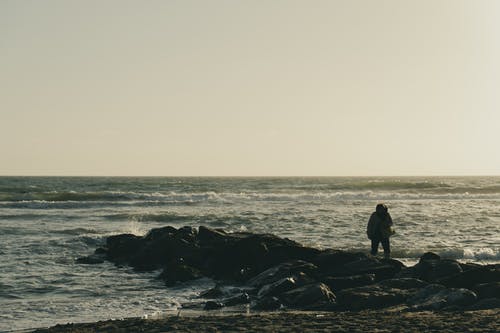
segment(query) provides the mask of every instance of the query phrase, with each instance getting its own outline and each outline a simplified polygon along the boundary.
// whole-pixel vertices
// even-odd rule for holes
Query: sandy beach
[[[33,332],[40,333],[54,333],[71,332],[75,333],[96,332],[261,332],[426,332],[500,332],[500,309],[464,312],[407,312],[403,313],[392,311],[331,312],[271,312],[247,315],[240,314],[236,315],[171,316],[161,319],[150,320],[140,319],[130,319],[90,323],[59,325],[46,329],[39,329]]]

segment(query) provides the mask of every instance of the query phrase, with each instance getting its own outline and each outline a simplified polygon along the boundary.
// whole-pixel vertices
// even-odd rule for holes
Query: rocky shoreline
[[[178,229],[168,226],[154,229],[144,236],[124,234],[107,237],[106,247],[96,249],[95,254],[77,259],[80,264],[98,264],[107,260],[119,265],[128,265],[139,271],[163,270],[159,277],[169,286],[205,277],[213,278],[217,283],[216,287],[201,294],[199,303],[183,304],[183,308],[213,310],[244,305],[253,311],[270,311],[287,309],[306,311],[351,311],[378,310],[398,306],[402,312],[437,310],[452,311],[466,311],[496,309],[500,308],[500,265],[482,265],[441,258],[433,253],[425,253],[416,265],[409,267],[394,259],[378,259],[363,253],[355,253],[331,249],[321,250],[304,246],[291,240],[270,234],[256,234],[245,232],[229,233],[219,229],[183,227]]]

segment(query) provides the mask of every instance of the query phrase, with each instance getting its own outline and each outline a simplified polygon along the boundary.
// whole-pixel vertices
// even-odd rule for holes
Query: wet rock
[[[425,293],[422,291],[417,295],[408,301],[412,305],[410,309],[415,311],[432,310],[439,310],[447,308],[452,309],[461,308],[472,304],[477,301],[477,295],[470,290],[461,288],[462,289],[448,289],[444,288],[438,291],[439,288],[435,285],[431,285],[423,289],[427,289]],[[431,287],[434,288],[435,293],[431,291]]]
[[[438,283],[442,284],[448,287],[459,288],[465,288],[472,289],[475,285],[487,283],[491,283],[500,281],[500,270],[495,269],[490,266],[483,266],[482,268],[469,270],[465,272],[460,272],[451,276],[448,276],[439,280]]]
[[[256,310],[269,311],[278,310],[284,307],[282,303],[277,297],[273,296],[271,297],[265,297],[261,299],[257,300],[257,301],[252,308]]]
[[[226,306],[233,306],[237,305],[246,304],[250,303],[251,299],[248,293],[245,292],[238,295],[222,300],[222,303]]]
[[[200,293],[199,298],[212,299],[223,299],[227,300],[231,298],[239,296],[248,293],[252,289],[248,289],[237,287],[224,285],[219,283],[214,287]]]
[[[208,268],[216,278],[240,280],[243,280],[256,271],[262,271],[265,268],[263,260],[268,256],[268,246],[261,236],[256,235],[239,239],[226,237],[225,243],[220,244],[216,247],[209,250],[210,254],[207,263]]]
[[[187,226],[179,228],[174,234],[174,238],[182,239],[190,243],[193,243],[197,241],[198,230],[196,228],[188,226]]]
[[[392,279],[384,280],[378,283],[380,285],[385,287],[401,289],[418,289],[426,287],[429,284],[426,282],[418,279],[412,278],[396,278]]]
[[[391,258],[387,259],[383,258],[379,261],[385,264],[387,264],[393,267],[396,271],[397,272],[401,271],[404,268],[406,268],[405,264],[398,260]]]
[[[396,273],[400,271],[401,269],[400,265],[394,265],[392,261],[383,262],[375,258],[365,258],[367,259],[362,259],[345,264],[344,266],[351,274],[348,275],[374,274],[377,281],[388,279],[394,277]]]
[[[130,257],[136,253],[140,250],[144,243],[141,237],[131,234],[123,234],[117,235],[109,236],[106,241],[107,253],[107,259],[113,262],[120,264],[129,263]]]
[[[279,280],[270,284],[265,285],[260,288],[257,294],[258,297],[276,296],[280,294],[295,288],[297,285],[295,279],[292,277],[288,277]]]
[[[104,256],[95,254],[89,256],[77,258],[76,261],[77,264],[86,264],[91,265],[104,263]]]
[[[280,242],[275,246],[273,246],[273,243],[266,243],[268,249],[268,253],[263,262],[265,268],[271,267],[283,262],[296,260],[300,260],[304,261],[309,262],[313,261],[320,252],[318,249],[303,246],[295,242],[285,238],[285,242]]]
[[[281,238],[274,235],[268,234],[235,233],[229,234],[223,231],[200,227],[198,234],[198,240],[200,246],[206,255],[206,259],[204,263],[204,270],[211,273],[212,276],[218,279],[225,279],[243,282],[269,268],[284,262],[293,260],[304,259],[315,256],[319,250],[302,246],[298,243],[285,238]]]
[[[163,239],[167,237],[167,238],[171,238],[178,231],[174,227],[168,226],[164,227],[151,229],[144,237],[144,241],[147,242],[155,242]]]
[[[228,233],[221,229],[184,227],[178,229],[169,226],[153,229],[143,237],[127,234],[107,237],[106,246],[89,256],[77,259],[76,263],[87,264],[103,263],[103,258],[119,265],[128,265],[139,271],[164,269],[160,277],[168,286],[204,277],[216,279],[220,285],[199,296],[213,299],[214,304],[205,305],[216,308],[215,302],[228,306],[254,302],[253,308],[271,310],[286,306],[298,309],[317,309],[326,310],[337,309],[337,303],[344,310],[374,309],[407,302],[414,309],[462,309],[473,306],[484,307],[492,306],[492,300],[482,303],[476,302],[477,298],[491,299],[499,293],[500,265],[461,264],[454,260],[442,259],[434,253],[425,253],[416,265],[407,268],[398,260],[373,258],[362,253],[352,253],[339,250],[319,250],[303,246],[294,241],[269,234],[254,234],[246,232]],[[240,289],[228,293],[226,285],[240,285]]]
[[[437,260],[431,259],[421,260],[416,265],[408,268],[403,269],[401,272],[396,275],[396,277],[403,278],[407,277],[412,278],[423,280],[429,282],[434,282],[457,274],[463,272],[461,265],[455,260],[441,259]]]
[[[460,263],[460,267],[461,265],[463,272],[472,270],[479,269],[484,266],[474,263]]]
[[[198,240],[201,246],[214,246],[228,243],[231,236],[221,229],[214,229],[203,226],[200,226],[198,232]]]
[[[500,281],[496,282],[485,283],[476,285],[471,289],[477,294],[480,299],[489,298],[496,298],[500,299]]]
[[[284,293],[278,297],[287,305],[294,308],[304,308],[310,306],[310,305],[321,306],[333,303],[335,303],[335,295],[328,286],[322,283],[315,283],[300,287]]]
[[[339,267],[352,262],[368,258],[366,254],[359,252],[355,253],[331,249],[327,249],[320,252],[312,262],[316,265],[321,269],[327,271],[332,268]]]
[[[500,298],[484,298],[473,304],[465,308],[469,311],[484,310],[495,309],[500,308]]]
[[[345,310],[350,310],[357,311],[365,309],[378,309],[404,303],[407,298],[413,294],[413,292],[408,290],[387,287],[379,285],[368,286],[348,289],[343,290],[337,293],[337,303]]]
[[[216,286],[208,290],[201,292],[199,296],[201,298],[213,299],[220,298],[226,295],[221,285],[216,285]]]
[[[440,260],[441,258],[440,256],[432,252],[425,252],[420,258],[419,262],[430,260]]]
[[[317,271],[317,267],[311,263],[299,260],[296,261],[286,262],[270,268],[262,272],[256,276],[247,281],[246,285],[254,287],[260,288],[265,285],[273,283],[282,279],[300,275],[301,272],[308,276],[314,276]]]
[[[425,287],[417,291],[413,296],[408,299],[408,303],[411,304],[416,304],[432,296],[433,295],[438,293],[446,289],[447,288],[443,286],[438,284],[430,284]]]
[[[419,267],[421,278],[423,280],[433,282],[446,277],[462,272],[462,268],[458,262],[454,260],[445,260],[443,259],[435,261],[433,260],[424,261],[420,263],[421,267]]]
[[[107,249],[100,247],[96,249],[94,253],[94,254],[99,255],[106,256],[107,252]]]
[[[205,303],[204,310],[216,310],[220,309],[224,307],[224,304],[220,302],[212,301],[208,301]]]
[[[137,269],[142,270],[152,270],[160,268],[172,261],[181,260],[192,265],[197,265],[202,259],[202,253],[199,248],[195,243],[180,237],[176,237],[176,233],[167,232],[162,233],[157,233],[153,240],[147,236],[143,246],[130,258],[130,264]]]
[[[166,286],[172,286],[179,282],[184,282],[194,280],[200,278],[204,276],[199,270],[190,266],[182,264],[177,265],[171,265],[163,270],[159,277],[161,279],[164,281]]]
[[[375,274],[362,274],[360,275],[347,276],[339,277],[327,277],[322,279],[322,282],[329,286],[329,287],[333,292],[337,292],[344,289],[352,288],[369,285],[375,283]]]

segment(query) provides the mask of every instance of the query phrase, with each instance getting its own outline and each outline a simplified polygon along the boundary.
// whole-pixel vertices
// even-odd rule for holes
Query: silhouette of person
[[[394,233],[392,226],[393,226],[393,222],[391,217],[385,204],[379,203],[376,207],[376,211],[372,213],[369,219],[367,227],[367,235],[371,242],[371,254],[375,256],[378,252],[379,243],[381,243],[384,251],[384,257],[389,260],[390,256],[390,243],[389,239]]]

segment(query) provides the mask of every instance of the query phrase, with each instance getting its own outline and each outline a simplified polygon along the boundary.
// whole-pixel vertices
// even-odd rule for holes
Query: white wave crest
[[[481,260],[500,260],[500,248],[495,249],[493,248],[483,248],[473,249],[468,248],[464,249],[463,254],[464,259]]]

